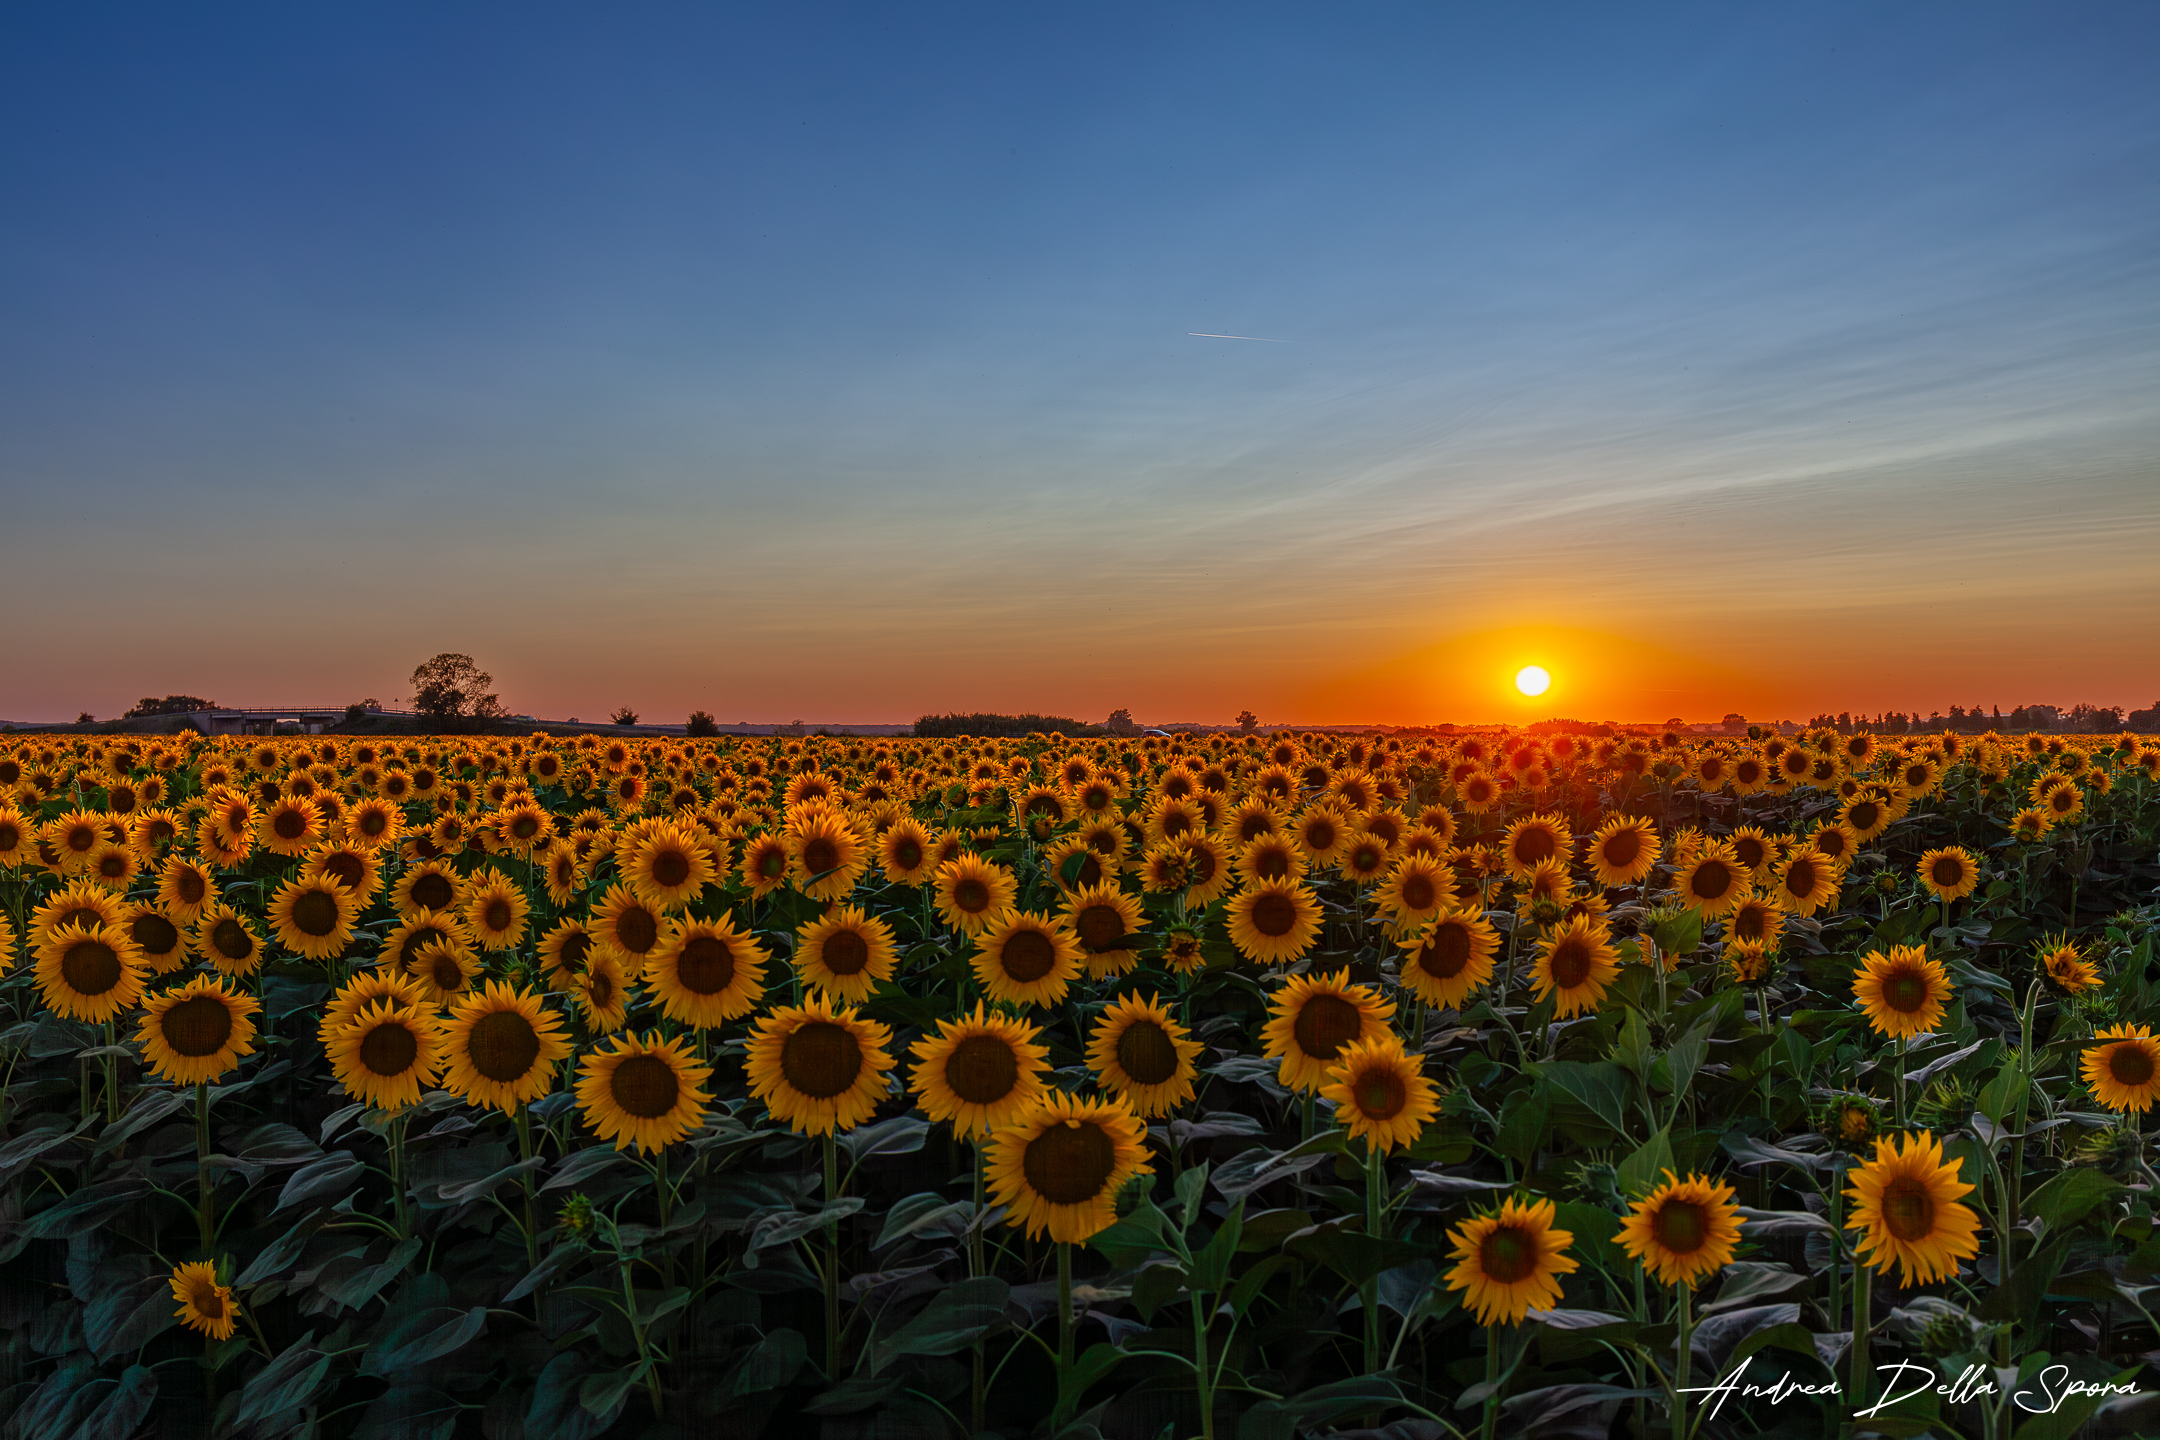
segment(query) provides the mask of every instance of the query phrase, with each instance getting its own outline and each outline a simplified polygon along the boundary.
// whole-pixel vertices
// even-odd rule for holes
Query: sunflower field
[[[2133,736],[1877,736],[1821,730],[1794,737],[1328,733],[1017,739],[10,737],[0,770],[0,1440],[64,1437],[1106,1437],[1954,1435],[2018,1440],[2160,1433],[2156,1179],[2141,1128],[2159,1090],[2160,744]]]

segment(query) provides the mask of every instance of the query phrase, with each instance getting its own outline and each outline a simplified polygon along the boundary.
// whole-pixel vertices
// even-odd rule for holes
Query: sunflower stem
[[[116,1044],[115,1023],[109,1020],[103,1023],[103,1047],[107,1052],[103,1057],[105,1100],[108,1124],[117,1122],[120,1114],[119,1076],[117,1058],[112,1052]]]
[[[1384,1164],[1381,1148],[1369,1138],[1366,1171],[1367,1204],[1366,1233],[1376,1245],[1383,1240],[1384,1210],[1386,1187]],[[1377,1279],[1376,1275],[1367,1279],[1361,1287],[1361,1301],[1364,1314],[1365,1370],[1368,1375],[1377,1374],[1381,1367],[1381,1326],[1378,1306]]]
[[[521,1186],[523,1193],[524,1227],[529,1269],[537,1267],[537,1231],[532,1176],[529,1170],[521,1174]],[[518,1138],[521,1161],[530,1161],[534,1154],[530,1118],[527,1106],[521,1102],[515,1110],[515,1124]],[[535,1297],[536,1316],[539,1303],[537,1291]]]
[[[1494,1440],[1498,1429],[1500,1389],[1500,1326],[1487,1326],[1486,1330],[1485,1384],[1486,1392],[1481,1421],[1481,1440]]]
[[[985,1149],[983,1139],[978,1136],[972,1143],[973,1207],[968,1238],[970,1278],[981,1277],[986,1271],[983,1213],[985,1194]],[[971,1408],[972,1433],[980,1434],[986,1427],[985,1342],[979,1337],[972,1347]]]
[[[206,1083],[197,1083],[196,1088],[196,1138],[198,1157],[198,1200],[197,1213],[199,1240],[205,1257],[209,1259],[214,1245],[215,1231],[213,1204],[213,1185],[207,1163],[210,1145],[209,1102]]]
[[[1686,1396],[1689,1387],[1693,1322],[1691,1286],[1684,1282],[1676,1287],[1677,1345],[1672,1400],[1673,1440],[1687,1440],[1688,1430]]]
[[[410,1239],[411,1231],[404,1176],[405,1134],[408,1121],[406,1115],[401,1112],[393,1120],[391,1126],[391,1174],[397,1230],[401,1240]]]
[[[1052,1428],[1053,1434],[1062,1429],[1070,1417],[1071,1403],[1079,1397],[1066,1394],[1066,1382],[1074,1360],[1074,1322],[1072,1304],[1071,1245],[1059,1241],[1056,1245],[1058,1329],[1057,1364],[1058,1394]]]
[[[1855,1253],[1854,1260],[1853,1327],[1851,1344],[1850,1393],[1849,1407],[1855,1411],[1867,1408],[1872,1374],[1868,1341],[1872,1322],[1872,1274],[1865,1260]]]
[[[829,1380],[837,1381],[840,1355],[840,1330],[838,1280],[840,1239],[838,1223],[836,1219],[826,1227],[826,1253],[823,1278],[826,1339],[825,1371]],[[827,1131],[823,1138],[824,1190],[828,1210],[839,1200],[840,1181],[838,1168],[836,1132]]]

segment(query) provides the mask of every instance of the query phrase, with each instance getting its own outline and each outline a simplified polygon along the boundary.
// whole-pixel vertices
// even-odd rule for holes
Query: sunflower
[[[590,931],[582,921],[575,918],[565,918],[540,939],[537,957],[548,989],[559,992],[572,990],[575,977],[581,974],[594,944]]]
[[[990,1000],[1003,1004],[1054,1007],[1062,1003],[1069,987],[1081,975],[1083,955],[1079,941],[1066,926],[1055,918],[1009,909],[977,937],[973,969]]]
[[[1077,940],[1090,978],[1101,979],[1131,970],[1138,962],[1138,933],[1142,928],[1142,910],[1138,900],[1108,883],[1067,894],[1062,911],[1063,920]]]
[[[1896,817],[1890,807],[1874,794],[1864,794],[1847,802],[1841,809],[1838,817],[1841,823],[1850,828],[1862,843],[1875,839],[1890,827]]]
[[[424,910],[413,913],[391,929],[383,940],[379,954],[379,961],[402,971],[409,970],[424,945],[436,941],[449,941],[470,948],[472,938],[461,917]]]
[[[641,899],[625,886],[619,883],[609,888],[596,907],[592,919],[593,932],[598,943],[617,957],[626,969],[634,969],[660,943],[665,934],[666,918],[658,908]]]
[[[1533,990],[1538,999],[1554,995],[1556,1016],[1563,1019],[1595,1009],[1618,974],[1619,951],[1611,944],[1612,934],[1604,924],[1582,915],[1555,929],[1540,945],[1532,970]]]
[[[1448,1289],[1466,1291],[1465,1301],[1481,1326],[1522,1322],[1530,1309],[1555,1309],[1563,1296],[1558,1278],[1579,1269],[1579,1262],[1563,1253],[1573,1243],[1573,1233],[1555,1228],[1556,1206],[1551,1199],[1524,1201],[1509,1197],[1493,1214],[1477,1216],[1448,1232],[1457,1264],[1447,1275]]]
[[[1782,909],[1807,916],[1835,903],[1841,886],[1841,871],[1835,862],[1818,851],[1804,845],[1791,853],[1779,868],[1772,895]]]
[[[1500,944],[1498,932],[1475,911],[1450,908],[1438,913],[1431,922],[1397,943],[1407,952],[1401,964],[1402,984],[1427,1003],[1444,1008],[1459,1007],[1468,996],[1490,981],[1495,969],[1494,957]]]
[[[2066,936],[2060,936],[2049,942],[2044,940],[2036,962],[2050,981],[2069,994],[2078,994],[2098,984],[2100,977],[2097,968],[2084,959],[2079,947]]]
[[[417,911],[445,912],[457,908],[464,897],[465,884],[455,871],[438,862],[430,861],[409,868],[393,887],[393,904],[400,914],[408,918]]]
[[[308,959],[322,961],[342,956],[354,938],[354,924],[360,906],[343,886],[330,878],[301,876],[287,881],[276,893],[267,908],[270,926],[279,943],[288,951]]]
[[[562,1021],[544,1007],[541,996],[493,981],[484,989],[470,992],[457,1002],[443,1028],[445,1047],[443,1086],[471,1103],[508,1113],[549,1093],[557,1064],[572,1055],[572,1046],[562,1032]]]
[[[2097,1101],[2111,1110],[2144,1112],[2153,1105],[2156,1095],[2160,1095],[2160,1041],[2155,1041],[2146,1026],[2119,1025],[2096,1032],[2096,1043],[2086,1049],[2082,1058],[2082,1074]]]
[[[1271,1000],[1271,1017],[1262,1030],[1263,1057],[1280,1060],[1279,1082],[1289,1089],[1312,1093],[1329,1080],[1328,1072],[1347,1045],[1389,1034],[1386,1023],[1397,1007],[1366,987],[1349,983],[1345,971],[1293,977]]]
[[[786,841],[778,834],[761,834],[749,840],[745,845],[740,872],[744,884],[750,888],[753,897],[762,897],[784,886],[787,882],[790,862]]]
[[[388,998],[371,1001],[349,1022],[330,1037],[325,1049],[334,1074],[349,1094],[369,1106],[396,1110],[418,1102],[424,1088],[432,1084],[444,1061],[446,1045],[442,1028],[431,1009],[424,1005],[399,1006]]]
[[[660,823],[646,832],[627,857],[621,871],[636,895],[658,911],[686,907],[718,874],[710,853],[687,828],[671,823]]]
[[[525,937],[530,904],[520,887],[499,871],[489,867],[471,877],[462,913],[479,946],[485,951],[507,951],[516,949]]]
[[[454,940],[433,940],[421,945],[406,964],[406,973],[418,983],[427,1002],[438,1007],[447,1007],[469,991],[472,982],[482,971],[481,961],[468,946]]]
[[[325,878],[336,882],[364,907],[381,889],[381,862],[375,852],[340,841],[328,844],[310,852],[301,865],[300,874],[308,878]]]
[[[1627,1253],[1640,1261],[1661,1284],[1690,1287],[1730,1262],[1742,1235],[1734,1187],[1695,1173],[1681,1180],[1669,1168],[1664,1173],[1666,1182],[1635,1204],[1614,1239]]]
[[[125,921],[127,910],[125,902],[87,881],[74,881],[52,894],[31,913],[31,928],[33,936],[42,938],[70,925],[93,926],[118,926]]]
[[[933,1121],[950,1121],[958,1137],[975,1139],[1018,1118],[1039,1103],[1046,1091],[1047,1048],[1033,1043],[1041,1031],[1015,1018],[989,1013],[979,1000],[973,1014],[939,1022],[938,1034],[921,1037],[911,1049],[916,1061],[909,1084],[921,1108]]]
[[[799,1007],[780,1007],[757,1022],[747,1043],[747,1075],[752,1095],[765,1102],[772,1115],[801,1133],[824,1134],[851,1129],[871,1118],[887,1090],[887,1074],[896,1064],[887,1050],[891,1037],[885,1024],[860,1018],[855,1010],[835,1008],[825,997],[812,995]]]
[[[205,1084],[218,1078],[254,1051],[255,1026],[252,1019],[262,1008],[253,997],[227,991],[222,980],[199,975],[183,984],[145,999],[137,1028],[145,1062],[155,1074],[175,1085]]]
[[[137,857],[131,849],[107,839],[93,847],[83,867],[83,872],[95,883],[116,894],[126,894],[139,868]]]
[[[723,915],[718,921],[685,921],[671,926],[658,946],[645,959],[642,974],[647,986],[667,1017],[696,1028],[714,1028],[751,1012],[764,996],[767,951],[752,935],[736,929],[732,917]]]
[[[1188,906],[1197,907],[1209,904],[1229,888],[1234,875],[1229,851],[1223,840],[1212,834],[1196,833],[1182,841],[1186,854],[1187,885],[1186,898]]]
[[[575,1088],[579,1110],[595,1133],[619,1150],[634,1147],[643,1152],[658,1152],[702,1126],[711,1097],[701,1086],[713,1072],[684,1047],[684,1037],[663,1041],[658,1031],[646,1036],[631,1034],[617,1037],[608,1049],[594,1051],[582,1060]]]
[[[377,797],[367,797],[357,801],[347,812],[343,828],[345,842],[374,852],[396,844],[403,829],[403,817],[400,808],[390,800]]]
[[[191,958],[187,929],[154,902],[144,901],[129,904],[123,924],[137,946],[150,975],[166,975],[183,968]]]
[[[591,952],[583,972],[573,977],[572,996],[587,1027],[597,1034],[611,1034],[623,1028],[626,1022],[629,996],[628,981],[620,960],[613,952],[596,948]]]
[[[793,818],[784,839],[791,865],[790,878],[798,890],[811,899],[824,902],[839,900],[849,894],[870,863],[866,845],[842,815],[829,811],[819,811]]]
[[[1705,918],[1717,918],[1736,906],[1746,891],[1748,872],[1728,845],[1710,844],[1702,847],[1684,863],[1674,882],[1680,903],[1701,912]]]
[[[1613,887],[1635,884],[1647,877],[1660,858],[1662,846],[1655,822],[1643,817],[1615,816],[1594,832],[1589,847],[1588,861],[1600,886]]]
[[[1394,917],[1399,923],[1426,920],[1452,904],[1453,897],[1453,876],[1448,867],[1433,856],[1413,852],[1404,854],[1391,870],[1376,891],[1374,901],[1380,912]]]
[[[1258,837],[1246,845],[1235,861],[1235,867],[1239,880],[1249,888],[1261,883],[1302,880],[1310,868],[1303,848],[1288,836],[1271,834]]]
[[[1226,917],[1230,939],[1243,956],[1262,963],[1287,963],[1304,955],[1321,933],[1321,909],[1310,889],[1294,880],[1265,882],[1251,887],[1229,900]]]
[[[1032,1238],[1046,1233],[1057,1244],[1082,1243],[1116,1221],[1115,1197],[1130,1178],[1153,1171],[1146,1158],[1144,1123],[1122,1103],[1079,1099],[1052,1092],[1044,1102],[1016,1122],[993,1131],[987,1150],[987,1175],[995,1202],[1007,1206],[1009,1222],[1023,1227]]]
[[[1927,851],[1921,856],[1917,868],[1923,886],[1941,902],[1950,903],[1965,898],[1977,888],[1981,877],[1977,860],[1960,845]]]
[[[1350,818],[1332,803],[1321,802],[1307,809],[1290,827],[1290,833],[1315,867],[1325,868],[1333,864],[1343,847],[1357,831]]]
[[[878,860],[889,884],[919,886],[928,882],[934,874],[934,867],[930,863],[932,840],[927,830],[913,818],[902,818],[889,827],[878,839]]]
[[[424,1005],[425,997],[421,987],[407,975],[386,966],[357,973],[337,991],[326,1005],[318,1024],[318,1037],[326,1046],[333,1035],[356,1017],[370,1003],[379,1000],[389,1001],[393,1008]]]
[[[1423,1076],[1421,1062],[1406,1053],[1400,1040],[1390,1031],[1380,1036],[1346,1045],[1329,1071],[1329,1082],[1318,1089],[1318,1097],[1333,1102],[1337,1120],[1346,1125],[1349,1139],[1362,1139],[1383,1153],[1416,1143],[1426,1124],[1438,1110],[1436,1087]]]
[[[297,796],[285,796],[272,803],[262,816],[257,828],[261,844],[274,853],[285,855],[300,855],[325,839],[321,808],[314,800]]]
[[[798,929],[794,963],[805,984],[844,1001],[858,1004],[868,999],[878,985],[892,978],[897,962],[897,948],[890,925],[852,905],[836,905],[822,918]]]
[[[30,856],[36,840],[35,827],[17,810],[0,799],[0,869],[15,869]]]
[[[88,866],[92,851],[108,840],[102,815],[78,808],[54,820],[46,828],[46,838],[62,859],[63,868],[71,873],[79,873]]]
[[[1784,913],[1774,897],[1751,891],[1725,916],[1726,934],[1731,941],[1765,947],[1776,944],[1783,927]]]
[[[194,949],[222,974],[234,977],[254,974],[264,961],[264,943],[245,918],[219,901],[205,906],[196,923]]]
[[[1864,1232],[1853,1248],[1880,1272],[1887,1273],[1894,1263],[1901,1267],[1901,1281],[1906,1287],[1948,1279],[1957,1273],[1959,1259],[1978,1255],[1978,1216],[1958,1199],[1976,1188],[1958,1179],[1962,1161],[1945,1162],[1940,1141],[1925,1132],[1904,1134],[1896,1148],[1888,1137],[1876,1138],[1875,1158],[1858,1166],[1846,1194],[1855,1202],[1845,1228]]]
[[[1506,828],[1502,846],[1509,876],[1519,879],[1527,878],[1541,863],[1558,860],[1564,863],[1571,851],[1572,840],[1569,828],[1560,816],[1549,814],[1535,814],[1518,820]]]
[[[233,1338],[240,1310],[228,1286],[218,1282],[216,1261],[183,1262],[175,1267],[169,1282],[173,1298],[181,1307],[174,1313],[187,1327],[203,1334],[209,1339],[222,1342]]]
[[[1086,1058],[1104,1088],[1121,1096],[1135,1114],[1147,1118],[1162,1117],[1193,1096],[1197,1059],[1204,1047],[1152,996],[1144,1000],[1133,994],[1110,1005],[1094,1028]]]
[[[1952,988],[1942,963],[1929,959],[1923,947],[1901,945],[1885,953],[1877,949],[1864,956],[1851,987],[1874,1029],[1887,1037],[1908,1038],[1933,1031],[1941,1023]]]
[[[1501,792],[1497,780],[1481,771],[1476,771],[1460,779],[1457,783],[1457,791],[1465,810],[1473,814],[1480,814],[1491,809],[1499,800]]]
[[[1773,966],[1774,953],[1761,942],[1733,941],[1725,946],[1724,957],[1728,971],[1737,984],[1759,986],[1767,983]]]

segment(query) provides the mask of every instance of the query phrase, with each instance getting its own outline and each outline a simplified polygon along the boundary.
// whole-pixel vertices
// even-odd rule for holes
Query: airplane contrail
[[[1264,337],[1256,337],[1208,332],[1187,332],[1189,336],[1200,338],[1225,338],[1241,340],[1258,341],[1265,343],[1296,343],[1287,340]]]

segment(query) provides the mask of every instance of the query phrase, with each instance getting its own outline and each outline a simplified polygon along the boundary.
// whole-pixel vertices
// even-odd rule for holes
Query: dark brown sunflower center
[[[1550,971],[1554,985],[1563,990],[1572,990],[1583,985],[1590,977],[1593,966],[1592,949],[1579,935],[1561,938],[1555,945],[1550,958]]]
[[[850,1029],[828,1022],[812,1022],[795,1029],[782,1045],[781,1070],[788,1083],[798,1092],[816,1099],[828,1099],[849,1090],[861,1072],[864,1060],[860,1043]]]
[[[953,888],[953,901],[956,908],[967,914],[980,914],[988,908],[991,896],[988,886],[978,879],[970,877],[961,879]]]
[[[1288,896],[1278,892],[1271,891],[1262,894],[1255,900],[1250,913],[1251,922],[1257,933],[1270,938],[1279,938],[1288,934],[1295,928],[1298,917],[1296,903]]]
[[[1848,814],[1852,824],[1862,830],[1872,829],[1881,815],[1879,808],[1872,802],[1855,803]]]
[[[659,929],[656,917],[650,912],[638,906],[623,911],[617,918],[614,929],[616,941],[625,950],[634,955],[643,955],[658,942]]]
[[[1517,862],[1529,867],[1554,857],[1557,848],[1556,837],[1543,827],[1534,827],[1520,834],[1515,841],[1514,852]]]
[[[1051,938],[1034,929],[1024,929],[1014,933],[1004,942],[999,956],[1000,964],[1007,976],[1018,982],[1027,983],[1039,980],[1051,972],[1056,963],[1056,950]]]
[[[1659,1207],[1651,1221],[1652,1232],[1659,1245],[1668,1251],[1683,1255],[1695,1253],[1707,1242],[1709,1233],[1709,1213],[1703,1205],[1692,1201],[1669,1199]]]
[[[736,971],[736,963],[731,950],[721,938],[705,934],[693,935],[683,946],[677,964],[677,978],[684,988],[698,995],[712,995],[725,990],[733,981]]]
[[[802,847],[802,863],[806,873],[813,876],[825,874],[838,868],[840,863],[838,848],[828,837],[814,837]]]
[[[211,928],[211,944],[226,960],[237,961],[248,959],[255,951],[254,938],[236,918],[223,917]]]
[[[540,830],[540,821],[532,815],[520,813],[513,821],[510,828],[513,836],[520,840],[531,840]],[[687,863],[678,854],[666,857],[687,868]],[[679,881],[663,881],[663,883],[679,883]]]
[[[371,807],[361,811],[356,820],[357,828],[362,835],[371,838],[379,837],[388,831],[389,821],[388,815],[379,809]]]
[[[667,850],[657,855],[650,866],[653,881],[662,888],[671,889],[682,886],[690,876],[692,868],[689,858],[679,850]]]
[[[376,1075],[393,1077],[403,1075],[414,1063],[418,1054],[418,1043],[414,1034],[402,1022],[385,1022],[374,1025],[363,1038],[357,1054],[361,1064]]]
[[[1788,891],[1796,896],[1805,897],[1811,896],[1817,884],[1818,872],[1815,864],[1803,856],[1795,859],[1788,873],[1786,884]]]
[[[304,834],[308,828],[306,815],[297,809],[283,809],[275,816],[273,822],[273,830],[280,839],[288,841],[295,840]]]
[[[1881,1210],[1884,1223],[1894,1237],[1908,1243],[1922,1240],[1933,1234],[1935,1221],[1935,1201],[1925,1182],[1909,1177],[1900,1177],[1889,1182],[1882,1193]]]
[[[848,976],[860,973],[868,966],[871,956],[870,948],[862,934],[852,930],[840,930],[826,937],[821,950],[821,956],[826,967],[835,975]]]
[[[2109,1073],[2116,1082],[2125,1086],[2133,1087],[2145,1085],[2153,1079],[2156,1070],[2152,1054],[2144,1047],[2135,1043],[2123,1043],[2111,1048],[2108,1059]]]
[[[1304,840],[1307,848],[1317,853],[1331,850],[1337,842],[1339,829],[1331,822],[1317,819],[1306,826],[1304,832]]]
[[[1390,1119],[1402,1112],[1407,1103],[1408,1092],[1403,1078],[1392,1069],[1369,1070],[1356,1078],[1351,1089],[1358,1107],[1366,1117],[1373,1119]]]
[[[448,908],[455,896],[455,887],[449,878],[441,873],[431,871],[423,874],[415,881],[410,890],[411,902],[419,907],[432,910],[442,910]]]
[[[1736,837],[1732,844],[1741,865],[1750,870],[1755,870],[1763,864],[1767,854],[1767,849],[1763,842],[1751,836]]]
[[[759,853],[755,862],[755,868],[760,877],[766,879],[777,879],[786,873],[787,859],[784,848],[774,845],[766,848]]]
[[[1129,1024],[1119,1036],[1116,1051],[1119,1065],[1136,1084],[1151,1086],[1165,1084],[1175,1077],[1179,1068],[1177,1051],[1170,1035],[1161,1025],[1149,1020],[1140,1020]]]
[[[198,1284],[191,1289],[191,1304],[203,1318],[214,1321],[222,1319],[225,1314],[225,1302],[214,1285]]]
[[[532,1069],[540,1053],[540,1038],[530,1021],[517,1011],[497,1010],[488,1013],[475,1022],[468,1033],[467,1052],[473,1067],[488,1080],[506,1083],[524,1078]]]
[[[292,907],[293,926],[304,934],[314,938],[326,937],[337,930],[340,919],[339,908],[334,898],[323,891],[309,890],[296,897]]]
[[[147,955],[162,957],[172,953],[180,943],[180,931],[167,917],[155,912],[145,912],[135,917],[130,926],[132,937]]]
[[[445,993],[460,991],[464,986],[466,977],[454,954],[446,948],[437,952],[429,961],[429,972],[434,985]]]
[[[1105,904],[1093,904],[1082,909],[1076,917],[1076,929],[1083,944],[1091,953],[1100,953],[1120,948],[1126,934],[1126,919],[1117,907]]]
[[[515,918],[514,908],[510,900],[504,897],[496,896],[489,899],[483,907],[480,916],[483,928],[492,934],[500,934],[508,931],[513,925]]]
[[[1913,970],[1900,970],[1885,978],[1881,987],[1883,1001],[1888,1007],[1901,1013],[1910,1014],[1923,1009],[1929,997],[1929,984],[1924,976]]]
[[[1407,908],[1414,910],[1431,909],[1438,901],[1437,889],[1430,876],[1422,872],[1413,872],[1404,877],[1400,890],[1401,899]]]
[[[1630,827],[1615,832],[1602,843],[1600,852],[1608,867],[1624,868],[1633,864],[1639,856],[1642,848],[1640,833]]]
[[[925,855],[920,843],[911,838],[903,838],[893,845],[891,852],[895,867],[905,872],[911,872],[921,867]]]
[[[1280,880],[1288,878],[1291,868],[1290,857],[1287,851],[1279,848],[1267,848],[1255,855],[1252,868],[1255,875],[1265,880]]]
[[[1019,1069],[1011,1045],[992,1035],[974,1035],[960,1042],[946,1060],[944,1076],[948,1086],[964,1102],[981,1105],[992,1104],[1009,1096],[1019,1080]]]
[[[322,868],[325,873],[344,887],[350,889],[357,888],[365,881],[366,871],[365,863],[359,856],[347,851],[336,851],[324,858]]]
[[[1697,898],[1708,900],[1718,900],[1731,891],[1734,881],[1732,868],[1721,860],[1713,859],[1704,862],[1697,868],[1690,882],[1691,893]]]
[[[564,936],[558,951],[560,963],[564,968],[574,970],[582,969],[593,942],[589,934],[581,931],[573,931]]]
[[[1023,1174],[1030,1187],[1052,1204],[1081,1204],[1101,1195],[1116,1167],[1115,1144],[1101,1126],[1076,1120],[1055,1124],[1027,1144],[1022,1157]]]
[[[1515,1227],[1503,1227],[1494,1230],[1481,1241],[1479,1249],[1480,1268],[1487,1279],[1499,1284],[1514,1284],[1530,1278],[1537,1270],[1540,1248],[1534,1237]]]
[[[183,903],[192,906],[200,904],[207,895],[207,881],[201,873],[191,868],[183,868],[176,873],[174,890]]]
[[[1452,978],[1462,972],[1470,962],[1473,951],[1473,939],[1468,927],[1459,922],[1452,921],[1438,926],[1417,955],[1417,964],[1424,973],[1442,979]]]
[[[181,1056],[193,1058],[214,1054],[226,1043],[234,1029],[231,1010],[214,996],[199,994],[181,1001],[166,1010],[159,1022],[162,1037],[167,1046]]]
[[[1742,907],[1734,917],[1733,930],[1735,937],[1743,940],[1756,941],[1764,939],[1767,923],[1767,912],[1763,907],[1750,904]]]
[[[680,1094],[680,1081],[673,1067],[662,1058],[649,1054],[638,1054],[625,1059],[615,1067],[610,1079],[610,1090],[615,1103],[629,1114],[640,1119],[654,1119],[667,1115],[674,1107]]]
[[[1312,1058],[1332,1058],[1348,1043],[1358,1038],[1363,1030],[1362,1013],[1356,1005],[1341,996],[1323,993],[1309,997],[1300,1008],[1293,1025],[1293,1036],[1301,1052]]]
[[[1943,857],[1936,860],[1932,868],[1932,875],[1935,882],[1939,887],[1950,888],[1959,885],[1963,879],[1963,868],[1961,863],[1953,857]]]

